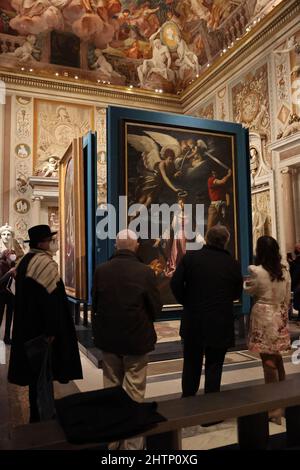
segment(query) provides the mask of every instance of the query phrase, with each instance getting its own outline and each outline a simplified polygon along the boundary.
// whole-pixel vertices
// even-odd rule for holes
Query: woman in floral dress
[[[287,268],[281,264],[281,257],[278,243],[275,239],[269,236],[262,236],[257,241],[255,265],[250,265],[248,269],[250,274],[249,278],[244,282],[244,288],[246,292],[254,297],[255,302],[251,311],[248,347],[250,351],[258,352],[261,356],[265,380],[266,383],[281,381],[285,379],[285,371],[282,357],[282,353],[290,348],[290,338],[287,326],[288,324],[288,308],[290,303],[291,291],[290,275]],[[269,415],[271,421],[281,425],[281,410],[273,410]]]

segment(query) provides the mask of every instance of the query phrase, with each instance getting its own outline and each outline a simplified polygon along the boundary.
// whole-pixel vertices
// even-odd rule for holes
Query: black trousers
[[[6,314],[5,329],[4,340],[8,340],[10,339],[10,335],[13,316],[14,304],[14,296],[7,291],[3,291],[1,292],[0,293],[0,326],[1,326],[4,314],[5,307],[6,305]]]
[[[40,416],[38,408],[37,399],[37,378],[32,380],[32,381],[29,385],[29,398],[30,416],[29,421],[30,423],[39,422],[40,420]]]
[[[182,395],[183,397],[195,395],[198,391],[200,382],[203,360],[205,355],[205,385],[204,389],[205,393],[219,392],[220,390],[222,371],[224,361],[227,348],[205,347],[191,341],[185,339],[184,346],[184,360],[182,378]]]

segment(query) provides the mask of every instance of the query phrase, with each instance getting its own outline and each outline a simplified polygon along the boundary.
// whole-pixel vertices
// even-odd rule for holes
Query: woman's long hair
[[[270,275],[272,281],[276,280],[280,281],[284,280],[283,271],[283,266],[281,262],[280,248],[277,242],[273,237],[267,236],[261,236],[257,241],[256,252],[255,265],[262,265],[265,270],[267,270]]]

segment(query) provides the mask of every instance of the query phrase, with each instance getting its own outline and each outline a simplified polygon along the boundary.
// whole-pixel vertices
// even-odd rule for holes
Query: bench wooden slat
[[[181,399],[174,399],[158,403],[158,412],[168,419],[167,421],[159,423],[152,429],[144,433],[144,435],[150,435],[159,432],[167,432],[175,429],[222,420],[256,414],[278,408],[283,408],[300,405],[300,376],[299,378],[271,384],[264,384],[226,391]]]

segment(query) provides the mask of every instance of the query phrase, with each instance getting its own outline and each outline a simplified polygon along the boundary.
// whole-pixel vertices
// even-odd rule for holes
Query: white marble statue
[[[100,49],[95,49],[94,53],[97,59],[96,60],[91,66],[91,68],[100,71],[101,73],[109,78],[116,77],[120,77],[121,75],[114,71],[112,65],[108,62]]]
[[[7,53],[15,57],[20,62],[24,63],[30,60],[35,60],[32,55],[34,52],[38,52],[38,51],[34,46],[34,45],[36,41],[36,36],[30,34],[30,35],[27,36],[25,41],[22,46],[16,48],[14,52],[10,53]]]
[[[177,49],[177,53],[178,57],[175,62],[175,66],[179,67],[177,73],[180,80],[184,80],[185,76],[186,76],[186,72],[192,71],[194,76],[199,73],[199,65],[197,56],[189,49],[185,41],[181,39],[178,45]]]
[[[6,249],[8,249],[12,248],[12,242],[14,234],[13,228],[6,223],[6,224],[0,227],[0,252],[2,252]]]
[[[175,76],[174,72],[171,69],[171,56],[168,48],[161,43],[160,39],[154,39],[152,44],[153,48],[152,58],[144,60],[143,64],[139,66],[137,70],[141,86],[149,79],[151,74],[156,74],[161,76],[165,80],[174,82]]]
[[[14,231],[12,227],[6,223],[6,224],[0,227],[0,253],[7,249],[13,249],[17,255],[17,259],[20,259],[24,254],[24,252],[21,247],[17,240],[14,237]]]
[[[259,156],[258,152],[255,147],[251,147],[250,150],[250,165],[251,181],[251,185],[255,184],[254,183],[254,178],[257,172],[259,165]]]
[[[45,177],[57,177],[58,175],[58,160],[54,157],[50,157],[45,165],[42,170],[44,178]]]

